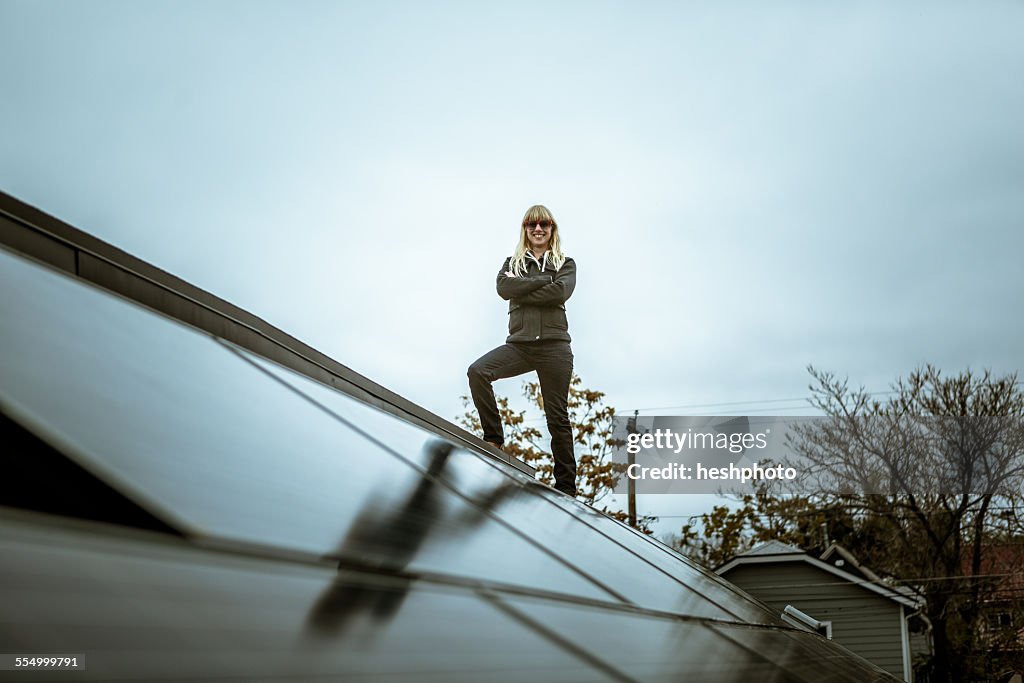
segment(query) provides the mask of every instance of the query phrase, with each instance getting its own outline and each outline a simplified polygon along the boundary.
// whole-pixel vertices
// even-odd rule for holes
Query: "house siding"
[[[722,577],[781,612],[786,605],[792,605],[819,621],[831,621],[834,641],[898,677],[904,678],[900,616],[900,605],[891,600],[799,561],[740,565],[724,573]]]

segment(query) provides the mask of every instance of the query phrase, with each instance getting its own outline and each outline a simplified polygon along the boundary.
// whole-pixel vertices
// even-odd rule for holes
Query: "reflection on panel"
[[[636,538],[619,524],[600,513],[547,489],[511,468],[492,463],[468,451],[457,450],[443,473],[443,482],[474,500],[492,508],[497,516],[557,553],[576,566],[587,567],[590,574],[630,602],[647,608],[720,619],[748,619],[752,616],[763,622],[772,619],[770,614],[734,592],[721,590],[721,579],[706,574],[682,562],[651,562],[646,555],[634,552],[633,546],[649,545],[649,540]],[[417,458],[411,432],[419,431],[393,416],[374,409],[304,376],[240,350],[240,354],[300,391],[325,410],[347,420],[385,442],[401,453]],[[550,578],[543,583],[548,589],[559,590]],[[720,601],[708,598],[707,585]],[[610,553],[615,542],[625,545]],[[692,581],[680,580],[679,573]]]

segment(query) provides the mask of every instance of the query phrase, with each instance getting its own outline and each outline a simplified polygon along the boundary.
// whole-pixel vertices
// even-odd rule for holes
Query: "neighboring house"
[[[862,657],[906,681],[912,681],[912,648],[908,619],[924,605],[909,589],[886,586],[879,577],[858,562],[849,552],[834,544],[819,559],[811,556],[796,547],[776,541],[769,541],[735,557],[714,571],[780,613],[788,604],[819,621],[830,625],[832,639]]]
[[[975,572],[969,553],[965,552],[962,564],[963,576],[976,576],[982,600],[982,634],[988,645],[991,669],[1000,674],[998,680],[1021,682],[1024,677],[1024,575],[1024,544],[1018,540],[986,543],[981,550],[979,566]]]

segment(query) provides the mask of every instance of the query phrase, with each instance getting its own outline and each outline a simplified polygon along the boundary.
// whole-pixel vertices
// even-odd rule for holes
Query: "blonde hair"
[[[552,231],[548,247],[550,254],[548,261],[554,267],[557,272],[565,262],[566,258],[561,249],[560,240],[557,223],[549,210],[544,205],[534,205],[527,210],[522,221],[518,243],[510,262],[510,268],[516,276],[524,276],[528,270],[526,261],[530,246],[528,239],[526,226],[534,224],[539,221],[548,220],[552,225]]]

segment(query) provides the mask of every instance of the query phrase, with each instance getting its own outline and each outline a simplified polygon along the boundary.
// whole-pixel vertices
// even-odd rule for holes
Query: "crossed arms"
[[[553,275],[543,275],[527,277],[512,277],[508,276],[510,258],[506,260],[497,277],[496,288],[500,297],[505,300],[512,300],[513,304],[528,305],[545,305],[552,306],[564,304],[573,293],[576,281],[576,267],[572,258],[567,258],[562,267]]]

